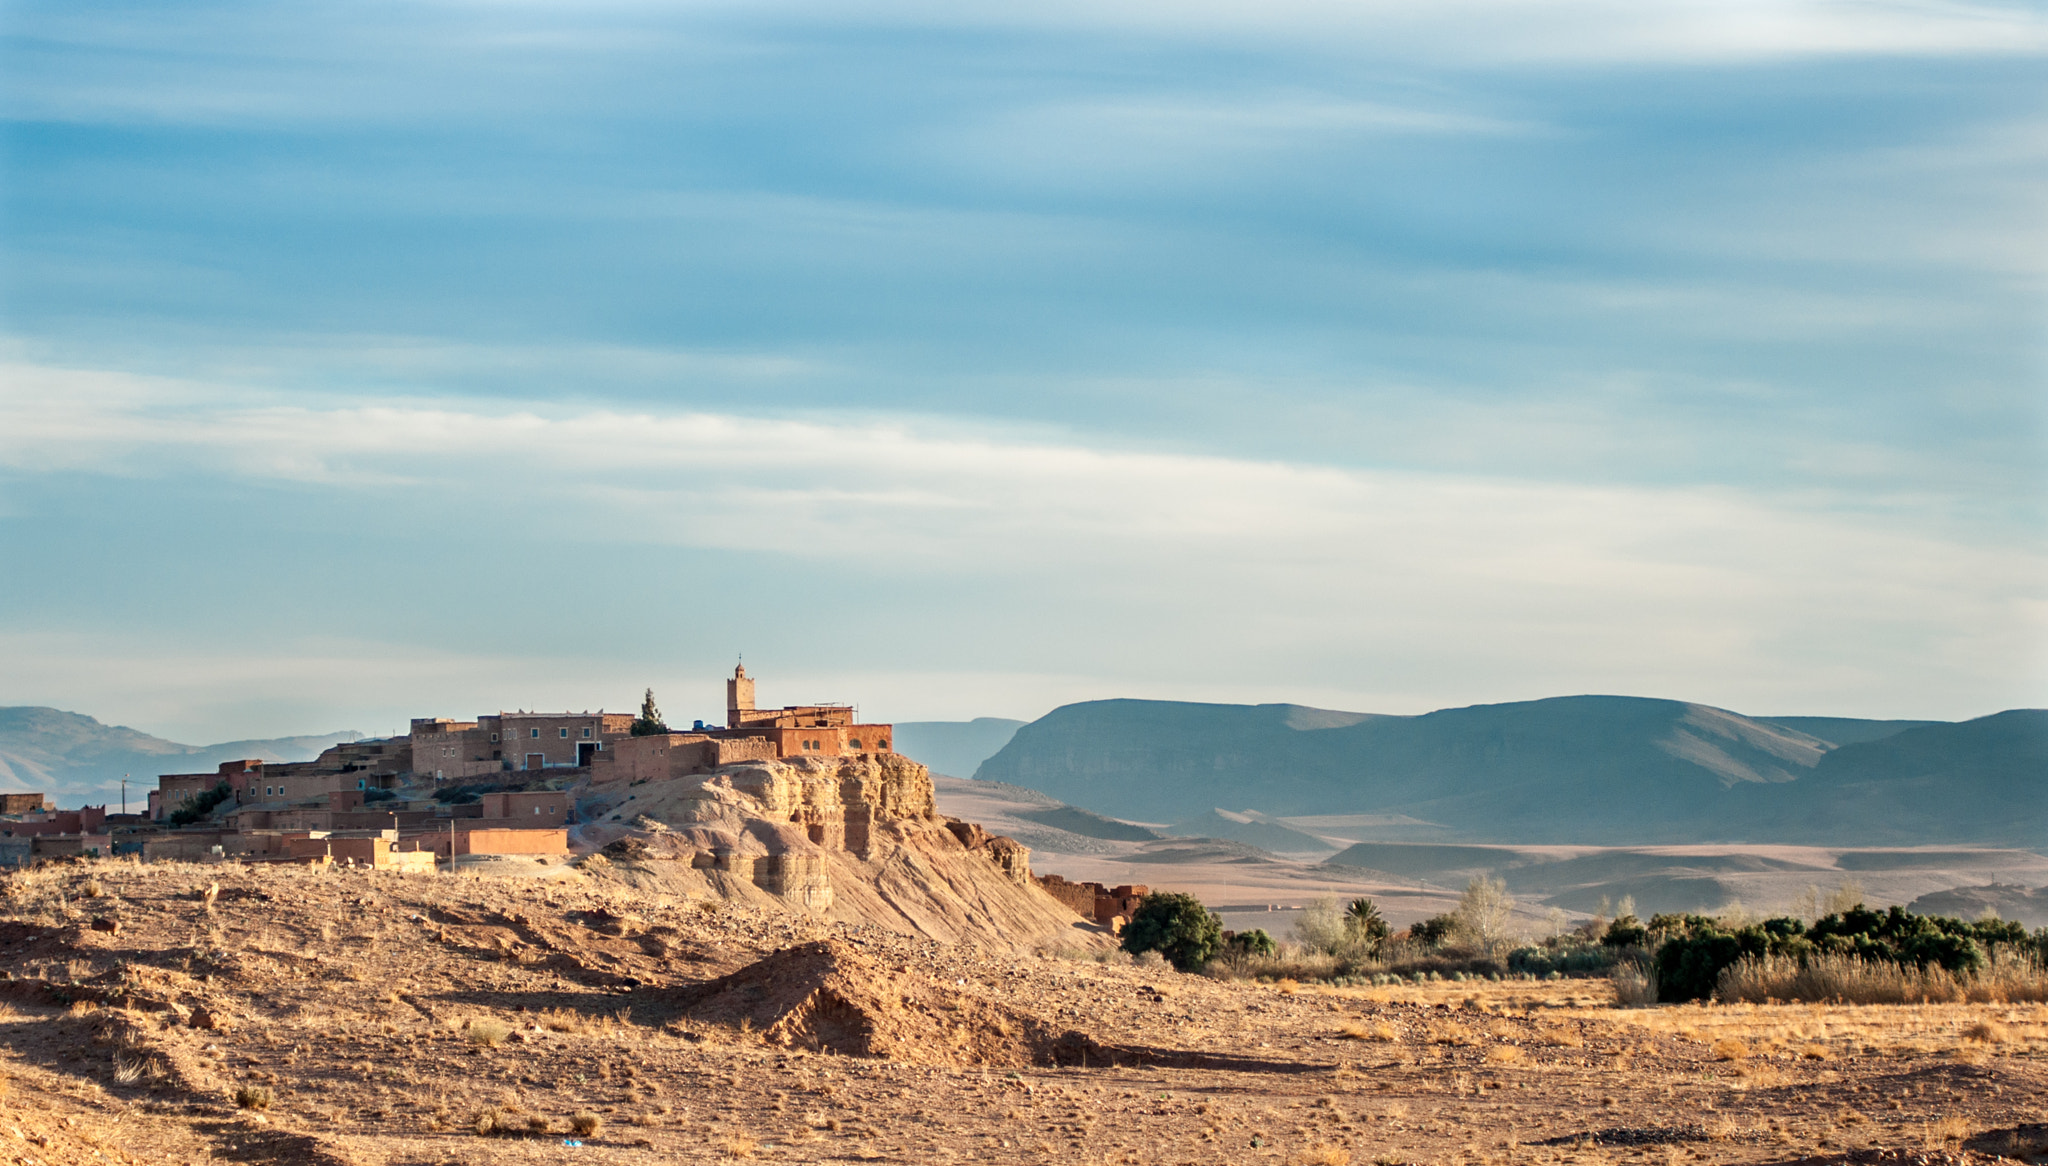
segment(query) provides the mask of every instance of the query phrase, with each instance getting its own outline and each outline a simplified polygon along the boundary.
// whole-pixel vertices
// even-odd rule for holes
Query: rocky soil
[[[2048,1018],[1994,1006],[1976,1030],[1943,1013],[1943,1041],[1886,1051],[1861,1038],[1812,1051],[1757,1049],[1732,1058],[1722,1030],[1689,1037],[1614,1011],[1599,982],[1429,986],[1409,998],[1229,982],[992,944],[938,942],[867,923],[832,922],[787,908],[643,889],[600,862],[547,881],[292,868],[106,862],[44,868],[0,877],[0,1153],[13,1162],[420,1164],[784,1161],[1229,1163],[1588,1162],[1964,1162],[2032,1152],[2048,1091],[2048,1045],[2034,1036]]]

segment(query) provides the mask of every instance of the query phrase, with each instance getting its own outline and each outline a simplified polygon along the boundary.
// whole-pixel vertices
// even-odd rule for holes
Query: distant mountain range
[[[1580,696],[1391,717],[1284,705],[1247,706],[1111,699],[1066,706],[1022,727],[974,776],[1024,786],[1101,814],[1241,838],[1272,833],[1268,817],[1288,817],[1290,829],[1307,829],[1303,817],[1370,814],[1409,824],[1374,837],[1475,842],[1634,844],[1704,841],[1877,845],[1944,843],[2038,847],[2048,838],[2048,710],[2014,710],[1961,723],[1748,716],[1693,703],[1632,697]]]
[[[45,792],[65,807],[108,800],[117,809],[122,775],[130,775],[129,798],[131,809],[142,806],[159,773],[208,771],[224,761],[252,758],[274,761],[307,761],[334,743],[359,739],[356,732],[238,741],[196,746],[168,741],[128,727],[106,725],[89,716],[38,706],[0,707],[0,791]]]
[[[1002,748],[1026,722],[1003,718],[984,717],[964,722],[900,722],[894,725],[894,750],[915,759],[937,774],[970,778],[982,762]]]

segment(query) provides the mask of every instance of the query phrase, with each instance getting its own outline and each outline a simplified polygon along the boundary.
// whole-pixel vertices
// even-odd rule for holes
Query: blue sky
[[[2043,356],[2048,23],[2038,6],[1929,3],[1283,2],[1264,4],[522,4],[0,4],[0,703],[56,704],[187,740],[321,730],[520,707],[626,707],[651,683],[675,716],[715,713],[718,673],[743,651],[770,701],[848,699],[893,720],[1020,715],[1095,696],[1289,701],[1390,712],[1589,691],[1684,697],[1758,713],[1960,717],[2048,701]]]

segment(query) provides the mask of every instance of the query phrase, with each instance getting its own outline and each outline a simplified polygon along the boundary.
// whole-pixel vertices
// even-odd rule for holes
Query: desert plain
[[[974,941],[941,944],[868,924],[830,923],[762,905],[644,890],[627,860],[596,860],[521,877],[408,875],[317,866],[80,861],[0,877],[1,1141],[7,1162],[348,1164],[774,1162],[1374,1163],[1771,1163],[2036,1161],[2048,1140],[2048,1008],[2038,1004],[1616,1006],[1607,980],[1437,982],[1362,989],[1209,979],[1094,947],[1023,952]]]

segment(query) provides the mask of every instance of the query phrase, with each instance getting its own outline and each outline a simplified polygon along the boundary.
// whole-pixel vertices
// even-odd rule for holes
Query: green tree
[[[1122,949],[1134,955],[1157,950],[1178,970],[1185,972],[1196,970],[1216,955],[1222,945],[1221,918],[1209,912],[1193,895],[1169,892],[1153,892],[1143,898],[1122,933]]]
[[[650,687],[645,692],[639,716],[634,722],[631,728],[631,735],[636,737],[663,734],[668,732]]]

